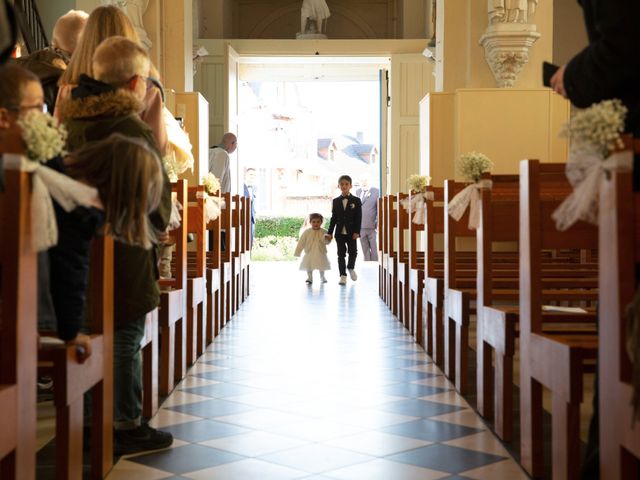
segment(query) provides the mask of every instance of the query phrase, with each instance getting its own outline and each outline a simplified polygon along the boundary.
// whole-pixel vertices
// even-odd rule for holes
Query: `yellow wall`
[[[566,160],[568,149],[566,140],[559,138],[560,127],[569,117],[569,103],[548,89],[527,90],[511,89],[461,89],[456,92],[455,111],[455,146],[454,153],[456,160],[462,154],[474,150],[486,154],[494,163],[493,173],[518,173],[519,160],[529,158],[549,162],[553,161],[562,162]]]

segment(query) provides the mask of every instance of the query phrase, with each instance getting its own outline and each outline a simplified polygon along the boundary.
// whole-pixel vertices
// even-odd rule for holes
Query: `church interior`
[[[638,141],[625,137],[613,156],[628,167],[601,170],[593,187],[599,193],[583,216],[560,229],[556,213],[577,188],[565,174],[573,153],[564,128],[580,111],[545,83],[542,64],[565,65],[589,44],[580,3],[573,0],[303,0],[15,0],[23,55],[48,46],[56,20],[73,8],[87,12],[113,3],[130,18],[163,86],[163,104],[188,135],[194,167],[172,178],[172,194],[182,207],[180,225],[169,233],[175,246],[168,276],[159,280],[160,305],[146,314],[138,356],[142,356],[142,417],[150,426],[173,435],[169,448],[116,455],[113,410],[114,244],[109,235],[93,240],[88,296],[94,354],[85,362],[77,361],[74,347],[39,341],[33,289],[39,263],[30,242],[31,172],[5,174],[6,189],[0,192],[0,408],[4,410],[0,440],[0,479],[323,479],[327,480],[424,479],[640,479],[639,325],[632,329],[624,311],[634,298],[640,249],[640,205],[629,166],[640,149]],[[360,78],[372,64],[380,69],[380,129],[376,259],[358,262],[344,286],[333,265],[326,284],[315,277],[304,285],[297,263],[251,262],[253,199],[243,194],[243,171],[256,160],[243,157],[243,145],[253,142],[239,124],[239,84],[248,78],[312,79],[321,70],[331,79]],[[227,131],[237,135],[238,149],[230,152],[230,191],[208,193],[202,181],[210,170],[210,150]],[[36,384],[43,375],[53,380],[52,398],[36,398]],[[482,158],[490,165],[470,176],[464,168]],[[583,221],[597,209],[596,221]],[[90,390],[91,404],[82,399]]]

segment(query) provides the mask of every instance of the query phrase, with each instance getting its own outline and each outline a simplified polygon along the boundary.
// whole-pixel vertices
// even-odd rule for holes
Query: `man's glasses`
[[[47,104],[43,103],[41,104],[39,103],[34,105],[30,105],[10,106],[6,107],[9,111],[19,112],[38,111],[44,113],[48,113],[48,109]]]

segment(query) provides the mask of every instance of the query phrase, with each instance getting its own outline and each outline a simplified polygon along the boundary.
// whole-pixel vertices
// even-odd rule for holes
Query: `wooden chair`
[[[394,236],[397,223],[397,195],[387,195],[386,216],[385,242],[386,250],[385,256],[387,273],[386,278],[386,302],[390,309],[393,315],[398,316],[397,277],[397,243]]]
[[[222,196],[224,202],[224,207],[221,211],[220,218],[220,230],[225,232],[225,248],[221,249],[220,254],[220,308],[221,316],[220,329],[222,329],[231,318],[232,288],[232,244],[231,213],[232,209],[231,200],[231,195],[225,192]]]
[[[241,279],[242,274],[241,259],[243,246],[242,235],[242,200],[243,196],[237,195],[233,195],[231,198],[231,240],[230,244],[231,248],[231,313],[232,317],[239,307],[240,301]]]
[[[243,244],[241,258],[242,279],[241,296],[240,303],[246,300],[250,293],[249,285],[250,279],[251,242],[252,229],[251,214],[251,198],[245,197],[241,197],[243,214],[242,218],[243,222],[242,230]]]
[[[603,181],[600,188],[599,229],[600,290],[599,303],[599,379],[600,479],[637,479],[640,473],[640,423],[632,423],[632,406],[631,365],[625,349],[627,339],[624,316],[626,307],[631,301],[639,284],[635,268],[640,261],[640,195],[632,190],[632,173],[612,173],[611,179]]]
[[[579,474],[580,454],[579,429],[579,412],[583,389],[582,381],[583,373],[589,370],[589,360],[596,359],[598,340],[596,335],[576,334],[558,335],[544,332],[542,314],[542,280],[541,251],[566,248],[595,249],[598,243],[597,230],[594,226],[579,222],[565,232],[557,232],[550,216],[562,200],[540,196],[541,185],[549,182],[541,174],[541,164],[534,160],[523,160],[520,165],[520,300],[520,402],[521,464],[534,477],[541,476],[543,467],[542,412],[542,385],[551,390],[552,402],[552,467],[554,479],[577,479]]]
[[[143,359],[143,371],[142,375],[143,387],[143,417],[150,418],[154,416],[158,410],[159,406],[159,392],[158,388],[159,370],[159,331],[158,308],[157,308],[147,314],[145,320],[145,331],[143,339],[141,341],[141,348]]]
[[[204,351],[207,345],[206,340],[207,323],[208,319],[206,313],[206,249],[207,237],[205,203],[205,191],[204,186],[197,186],[188,188],[188,233],[194,234],[195,250],[188,253],[187,286],[186,308],[187,312],[187,344],[186,357],[187,365],[192,365]]]
[[[425,231],[425,223],[418,224],[414,223],[413,219],[416,212],[410,207],[408,211],[409,221],[409,306],[408,310],[409,316],[409,329],[418,344],[423,345],[423,329],[422,324],[424,289],[425,257],[425,252],[419,248],[424,248],[424,242],[420,242],[419,236]],[[409,194],[409,201],[411,202],[413,194]],[[426,210],[425,212],[423,222],[426,220]]]
[[[384,247],[386,223],[385,206],[387,196],[380,196],[378,199],[378,240],[377,244],[378,248],[378,253],[379,293],[380,298],[386,301],[386,266],[384,262],[384,254],[385,250]]]
[[[396,220],[397,234],[396,293],[398,306],[397,317],[400,322],[409,331],[409,312],[409,243],[407,238],[410,220],[408,212],[400,203],[409,198],[409,194],[397,193],[398,205],[396,209],[397,221]]]
[[[89,299],[91,307],[91,342],[92,354],[82,365],[76,360],[76,346],[54,345],[41,347],[38,352],[39,368],[40,372],[51,376],[54,383],[54,403],[56,410],[56,479],[82,480],[83,476],[83,424],[84,394],[92,391],[91,432],[91,478],[105,478],[113,464],[113,289],[113,241],[111,237],[98,237],[93,242],[90,273],[91,277]]]
[[[206,284],[207,288],[207,319],[206,344],[209,345],[218,334],[222,326],[222,321],[224,314],[224,304],[221,292],[221,225],[221,216],[216,219],[211,221],[207,224],[207,228],[209,235],[209,249],[206,256],[207,257],[206,270],[207,280]]]
[[[0,190],[0,283],[0,408],[3,418],[0,439],[0,476],[4,479],[35,480],[36,446],[36,388],[37,314],[33,291],[37,274],[36,254],[32,248],[30,211],[31,199],[31,181],[29,173],[5,170],[4,175],[4,192]]]
[[[170,233],[175,240],[175,250],[173,256],[173,278],[160,280],[161,291],[159,317],[159,324],[161,331],[160,354],[160,376],[159,389],[161,395],[166,396],[170,394],[176,383],[182,379],[186,373],[186,343],[187,321],[185,313],[187,280],[187,258],[186,251],[188,220],[187,196],[187,180],[178,180],[173,186],[172,191],[176,194],[178,202],[183,205],[181,225]]]
[[[519,185],[517,177],[491,176],[487,174],[485,179],[493,181],[493,189],[481,188],[480,225],[476,233],[477,269],[476,295],[477,327],[477,409],[487,420],[495,417],[494,423],[496,434],[505,441],[511,440],[513,428],[513,368],[519,311],[518,270],[519,261],[517,256],[498,253],[493,243],[517,242],[519,234]],[[541,294],[546,303],[578,303],[594,301],[597,284],[597,270],[588,264],[566,262],[564,256],[552,256],[547,252],[541,252],[542,290]],[[543,313],[543,327],[546,334],[594,333],[594,313],[563,314],[555,312],[549,314]],[[553,195],[561,198],[570,193],[568,189],[558,190],[559,186],[551,177],[558,177],[564,186],[564,164],[543,164],[539,166],[548,179],[541,184],[541,194],[546,197]],[[495,356],[495,367],[491,364],[492,350]]]

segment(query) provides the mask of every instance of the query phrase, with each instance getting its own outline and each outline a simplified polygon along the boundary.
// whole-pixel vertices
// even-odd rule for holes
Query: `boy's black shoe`
[[[162,449],[171,446],[173,442],[173,437],[171,433],[160,431],[153,428],[147,424],[143,424],[135,429],[125,430],[115,430],[114,435],[114,455],[118,456],[138,453],[150,450]]]

